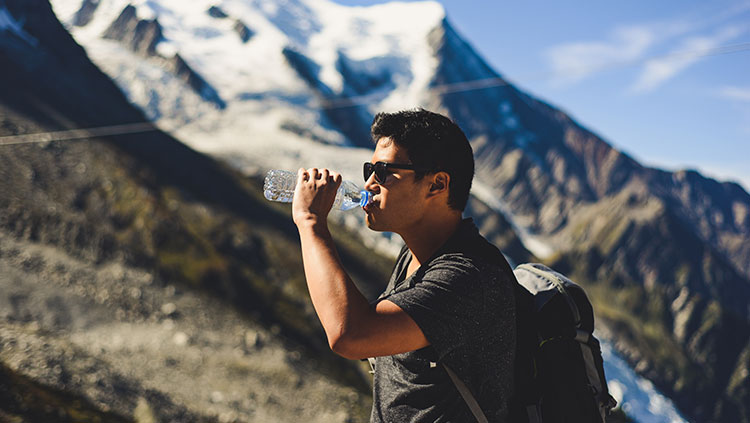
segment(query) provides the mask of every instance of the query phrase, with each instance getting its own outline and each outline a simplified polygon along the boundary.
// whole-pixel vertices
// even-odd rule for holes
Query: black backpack
[[[526,408],[526,417],[523,421],[523,413],[515,419],[522,421],[552,423],[605,423],[605,417],[617,403],[608,391],[599,341],[593,336],[594,324],[593,308],[582,288],[563,275],[543,265],[527,263],[517,266],[514,273],[520,285],[526,292],[518,288],[516,309],[520,309],[518,324],[519,333],[517,353],[519,364],[516,369],[516,382],[517,394],[514,409]]]
[[[519,283],[515,287],[517,319],[517,346],[515,370],[515,397],[511,400],[509,421],[515,423],[605,423],[605,417],[617,403],[608,392],[599,342],[593,335],[594,325],[593,308],[582,288],[563,275],[543,265],[526,263],[517,266],[514,273]],[[451,370],[446,367],[447,372],[479,422],[488,422],[468,388]]]

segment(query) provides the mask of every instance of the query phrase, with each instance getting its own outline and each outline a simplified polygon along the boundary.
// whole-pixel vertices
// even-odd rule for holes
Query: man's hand
[[[306,222],[314,223],[321,222],[325,222],[335,200],[336,194],[342,180],[341,175],[336,172],[331,172],[327,169],[318,170],[317,168],[313,168],[306,170],[301,167],[298,171],[297,182],[293,199],[292,210],[293,221],[298,226]]]

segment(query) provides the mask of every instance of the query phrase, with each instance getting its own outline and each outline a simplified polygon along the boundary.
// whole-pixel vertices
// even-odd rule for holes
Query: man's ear
[[[450,180],[450,175],[446,172],[438,172],[432,176],[431,181],[429,192],[432,195],[441,194],[439,193],[448,192]]]

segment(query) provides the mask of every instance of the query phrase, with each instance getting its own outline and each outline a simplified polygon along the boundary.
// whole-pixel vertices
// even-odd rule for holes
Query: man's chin
[[[368,214],[366,217],[365,221],[368,228],[373,231],[382,232],[386,230],[380,226],[378,223],[373,217],[372,215]]]

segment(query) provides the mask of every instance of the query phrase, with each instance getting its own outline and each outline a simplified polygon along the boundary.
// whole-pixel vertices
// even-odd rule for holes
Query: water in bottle
[[[297,173],[281,170],[270,170],[267,174],[264,181],[264,194],[265,198],[272,201],[285,202],[292,202],[297,179]],[[343,181],[337,192],[333,207],[342,210],[348,210],[364,206],[370,202],[372,198],[372,194],[367,191],[361,189],[354,183],[350,181]]]

